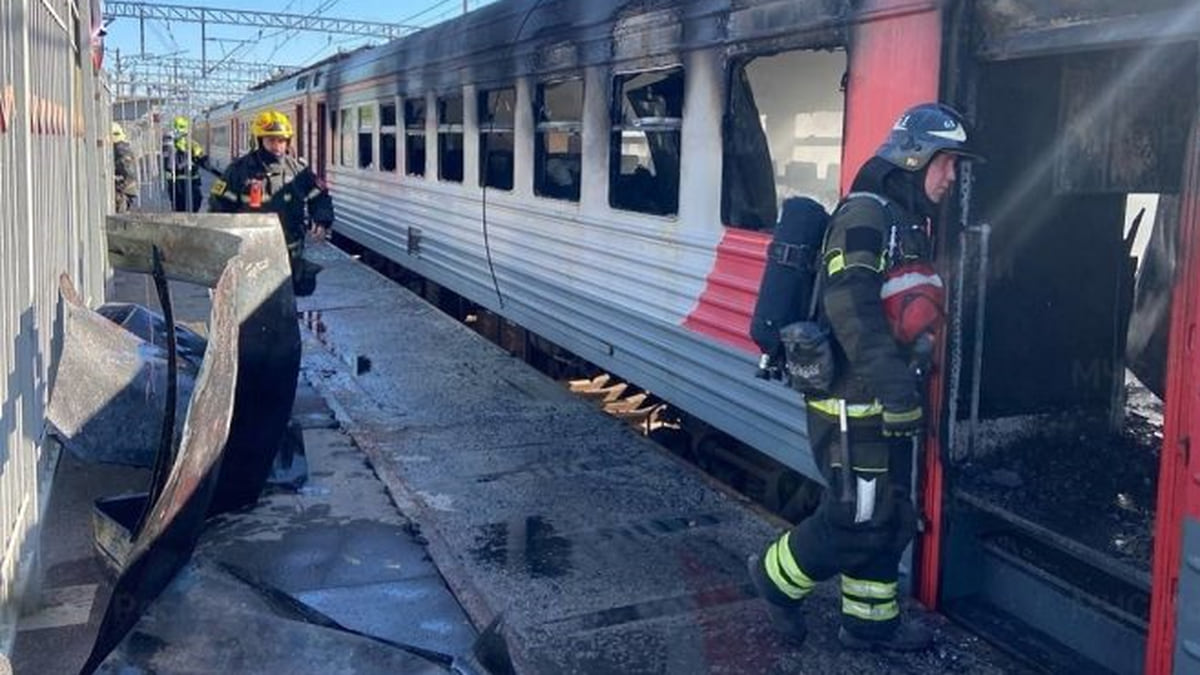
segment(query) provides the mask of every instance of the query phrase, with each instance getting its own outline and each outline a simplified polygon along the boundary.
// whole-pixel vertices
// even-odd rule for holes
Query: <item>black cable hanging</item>
[[[481,226],[486,260],[498,303],[498,309],[503,309],[504,303],[490,248],[487,219],[487,201],[486,194],[491,165],[485,161],[481,183]],[[544,0],[536,0],[532,6],[526,11],[510,44],[510,52],[507,59],[511,62],[513,53],[525,26],[531,16],[540,6]],[[498,96],[488,112],[488,132],[494,131],[495,104],[500,100]],[[514,90],[514,106],[515,104],[515,88]]]

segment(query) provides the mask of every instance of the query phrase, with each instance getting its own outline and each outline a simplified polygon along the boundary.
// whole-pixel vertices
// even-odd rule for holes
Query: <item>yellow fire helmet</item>
[[[293,135],[293,130],[291,122],[285,114],[275,110],[269,110],[261,113],[255,117],[251,125],[251,134],[256,139],[267,137],[277,137],[287,139],[291,139]]]
[[[112,142],[116,143],[126,141],[127,137],[123,128],[119,123],[113,122],[111,126],[111,134]]]
[[[184,116],[176,116],[173,121],[172,125],[174,132],[178,135],[185,135],[189,133],[190,127],[190,122],[188,118]]]

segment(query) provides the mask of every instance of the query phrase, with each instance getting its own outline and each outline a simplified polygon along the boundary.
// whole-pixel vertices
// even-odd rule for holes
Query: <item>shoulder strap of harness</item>
[[[825,262],[830,235],[834,229],[836,217],[846,204],[854,200],[869,199],[878,204],[885,217],[885,226],[891,230],[891,237],[894,241],[895,233],[895,221],[890,206],[891,200],[874,192],[862,191],[857,191],[846,194],[835,208],[830,217],[830,223],[824,235],[821,250],[821,260]],[[824,263],[819,269],[810,302],[808,315],[811,321],[816,317],[826,274]],[[889,242],[889,248],[893,245]]]

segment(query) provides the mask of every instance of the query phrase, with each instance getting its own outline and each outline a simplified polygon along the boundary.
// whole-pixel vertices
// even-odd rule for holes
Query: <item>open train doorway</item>
[[[954,242],[958,267],[948,378],[949,418],[945,446],[947,526],[940,588],[943,608],[1054,672],[1143,672],[1153,584],[1151,572],[1163,430],[1168,335],[1186,160],[1197,108],[1195,43],[1161,43],[981,60],[973,77],[975,112],[987,165],[976,167],[963,189],[967,225]]]

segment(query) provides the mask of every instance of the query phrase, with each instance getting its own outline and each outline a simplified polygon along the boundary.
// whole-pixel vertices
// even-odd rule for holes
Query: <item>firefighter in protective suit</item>
[[[209,159],[203,147],[190,138],[190,122],[186,116],[176,116],[172,122],[173,142],[166,150],[163,160],[164,173],[172,199],[173,210],[177,212],[198,212],[202,204],[201,180],[200,169],[213,170],[209,163]]]
[[[212,187],[209,199],[211,212],[251,213],[264,212],[277,213],[281,221],[291,260],[294,293],[301,296],[311,294],[315,288],[315,279],[319,266],[302,258],[306,234],[319,242],[329,235],[334,219],[333,202],[324,184],[303,161],[287,153],[294,130],[289,118],[281,112],[270,110],[256,116],[251,125],[251,133],[258,147],[234,161]]]
[[[127,212],[138,196],[138,185],[136,159],[125,132],[120,124],[113,122],[111,126],[111,137],[113,145],[114,171],[114,185],[115,209],[117,213]]]
[[[933,633],[917,621],[902,620],[897,595],[898,566],[903,550],[915,535],[917,519],[908,490],[915,437],[924,430],[923,381],[934,333],[941,325],[942,285],[931,265],[930,223],[955,181],[958,160],[977,157],[969,144],[973,132],[959,113],[946,105],[928,102],[903,112],[884,142],[859,171],[846,198],[832,216],[823,253],[821,315],[831,329],[837,367],[831,397],[805,401],[811,449],[829,484],[816,511],[747,562],[757,593],[767,601],[772,624],[795,642],[806,638],[803,601],[818,582],[840,574],[842,622],[837,636],[845,648],[914,651],[930,646]]]

